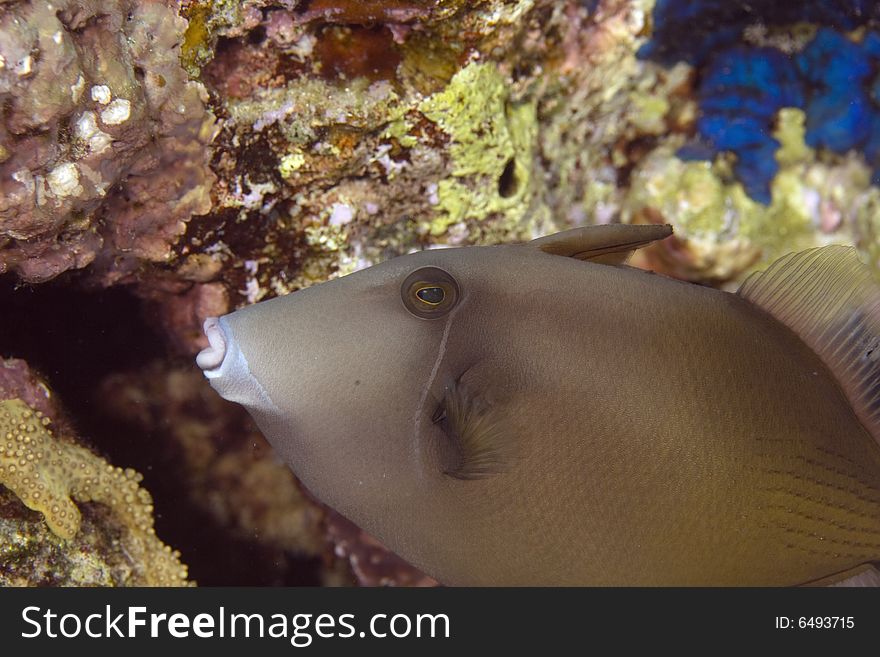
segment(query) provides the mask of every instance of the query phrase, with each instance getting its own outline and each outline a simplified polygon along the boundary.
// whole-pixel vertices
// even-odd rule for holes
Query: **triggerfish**
[[[343,277],[205,321],[209,346],[196,361],[219,394],[246,407],[273,446],[311,493],[442,583],[452,585],[737,585],[868,584],[877,581],[880,542],[880,286],[852,248],[831,245],[788,255],[748,279],[736,294],[671,279],[625,265],[631,251],[672,234],[669,226],[608,225],[570,230],[522,244],[432,250],[406,255]]]

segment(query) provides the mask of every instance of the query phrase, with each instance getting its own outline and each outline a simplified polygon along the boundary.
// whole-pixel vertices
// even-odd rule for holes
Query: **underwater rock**
[[[319,19],[304,21],[296,9],[269,8],[260,23],[232,31],[232,16],[219,6],[208,12],[200,40],[219,45],[202,67],[202,79],[222,105],[223,128],[216,144],[217,206],[212,214],[193,220],[176,251],[181,258],[209,255],[221,264],[214,280],[225,285],[232,308],[292,291],[410,251],[435,246],[522,240],[559,228],[613,218],[630,163],[617,157],[618,145],[662,132],[665,111],[675,112],[686,99],[663,97],[641,83],[635,52],[642,41],[649,1],[608,0],[591,9],[581,3],[530,2],[424,3],[430,10],[401,22],[379,20],[367,28],[345,12],[324,12]]]
[[[621,191],[629,186],[629,174],[636,162],[652,148],[658,136],[688,115],[690,81],[681,68],[669,71],[645,68],[635,57],[644,40],[652,1],[607,0],[599,3],[592,14],[581,5],[558,7],[544,34],[536,34],[524,43],[523,54],[534,68],[529,68],[541,80],[537,85],[542,91],[536,108],[540,124],[538,149],[540,160],[547,168],[538,174],[543,177],[541,194],[545,197],[558,228],[616,221],[620,216]],[[552,67],[541,61],[549,56],[553,51]],[[535,235],[553,231],[548,226]]]
[[[151,495],[138,485],[142,477],[132,470],[115,467],[85,448],[53,432],[51,416],[36,407],[56,413],[48,388],[33,375],[22,361],[3,361],[2,394],[0,406],[0,460],[0,582],[7,585],[51,584],[55,585],[176,586],[187,584],[187,568],[179,562],[179,554],[158,539],[153,528],[153,509]],[[12,397],[16,377],[21,384],[21,397]],[[35,407],[23,400],[35,400]]]
[[[215,132],[213,115],[205,108],[206,94],[202,85],[189,79],[179,63],[179,45],[187,22],[176,15],[176,3],[169,0],[102,0],[98,2],[62,0],[52,3],[21,1],[4,3],[0,12],[0,101],[6,106],[0,125],[0,272],[13,271],[30,283],[48,280],[67,270],[82,268],[97,260],[93,273],[107,284],[128,278],[141,262],[165,262],[191,215],[209,211],[213,175],[207,165],[208,148]]]
[[[474,63],[457,72],[445,89],[427,98],[418,105],[418,111],[442,130],[449,140],[448,153],[452,163],[451,176],[439,181],[436,192],[436,210],[441,214],[431,223],[430,232],[435,235],[446,233],[450,226],[463,221],[481,220],[494,213],[505,212],[513,222],[519,222],[532,205],[529,199],[535,192],[531,178],[537,128],[535,106],[531,103],[510,104],[506,82],[495,65]]]
[[[70,52],[62,73],[84,84],[50,104],[37,124],[47,155],[31,167],[51,195],[46,167],[63,164],[51,181],[64,198],[23,213],[18,205],[33,200],[14,179],[6,216],[16,216],[0,259],[27,281],[45,280],[68,268],[91,265],[91,279],[103,284],[130,283],[157,309],[174,344],[190,353],[200,349],[202,309],[223,300],[232,308],[298,289],[409,251],[438,245],[523,240],[579,220],[615,192],[617,173],[608,149],[655,104],[648,95],[635,113],[626,100],[637,69],[634,53],[640,42],[648,0],[604,2],[593,11],[577,1],[563,5],[547,0],[464,2],[371,3],[369,12],[356,3],[184,2],[181,19],[164,21],[156,37],[169,47],[144,50],[139,45],[144,26],[169,13],[170,4],[156,0],[142,4],[125,20],[126,0],[117,0],[74,15],[78,25],[99,10],[103,18],[69,34],[61,20],[78,5],[70,0],[58,18],[24,3],[13,4],[36,38]],[[21,103],[41,104],[36,84],[61,77],[49,57],[7,90],[15,110],[9,121],[29,118]],[[99,112],[129,100],[129,118],[107,126]],[[87,184],[83,165],[108,180],[105,197]],[[99,42],[100,66],[76,54]],[[214,132],[213,114],[203,108],[208,88],[220,138],[206,147]],[[94,114],[95,130],[77,142],[77,125],[90,126]],[[177,53],[200,82],[186,82]],[[18,154],[1,165],[18,171]],[[131,53],[118,34],[130,34]]]
[[[57,411],[50,389],[30,368],[24,360],[9,358],[10,359],[0,358],[0,399],[19,399],[32,408],[46,416],[51,416],[57,425],[64,420]]]
[[[637,70],[635,54],[647,2],[605,2],[592,14],[580,3],[521,0],[512,3],[492,0],[479,3],[444,2],[410,3],[422,9],[399,13],[400,4],[372,3],[375,19],[366,24],[352,2],[265,8],[258,26],[218,5],[190,4],[184,13],[202,15],[198,36],[193,31],[192,52],[208,50],[210,56],[199,56],[201,78],[216,99],[223,126],[215,144],[216,200],[214,212],[191,221],[175,253],[182,259],[209,255],[221,264],[212,281],[224,284],[232,308],[296,290],[412,250],[439,245],[523,240],[568,224],[572,205],[584,205],[585,188],[595,189],[596,170],[611,167],[608,150],[621,133],[627,88]],[[614,172],[598,174],[606,191],[615,186]]]

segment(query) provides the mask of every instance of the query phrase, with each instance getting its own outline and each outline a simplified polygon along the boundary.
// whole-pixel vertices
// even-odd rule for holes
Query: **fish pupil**
[[[418,290],[415,294],[418,298],[426,303],[433,305],[439,305],[445,299],[445,291],[440,287],[425,287]]]

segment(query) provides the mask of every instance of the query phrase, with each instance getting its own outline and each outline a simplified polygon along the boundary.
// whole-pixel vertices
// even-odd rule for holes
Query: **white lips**
[[[209,372],[213,370],[217,370],[222,364],[226,355],[227,348],[225,335],[220,325],[219,319],[215,317],[210,317],[205,320],[203,327],[204,332],[209,342],[209,347],[200,351],[196,358],[197,365],[209,376]]]
[[[196,361],[213,388],[225,399],[242,404],[250,411],[264,411],[279,412],[267,392],[251,372],[248,363],[228,322],[228,315],[220,318],[213,317],[205,320],[203,328],[210,345],[197,355]]]

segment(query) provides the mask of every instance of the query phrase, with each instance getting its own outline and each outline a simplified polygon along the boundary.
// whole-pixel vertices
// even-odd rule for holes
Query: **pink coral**
[[[15,399],[20,399],[32,408],[47,416],[58,417],[60,412],[47,385],[36,376],[24,360],[11,358],[7,359],[0,358],[0,400]]]

